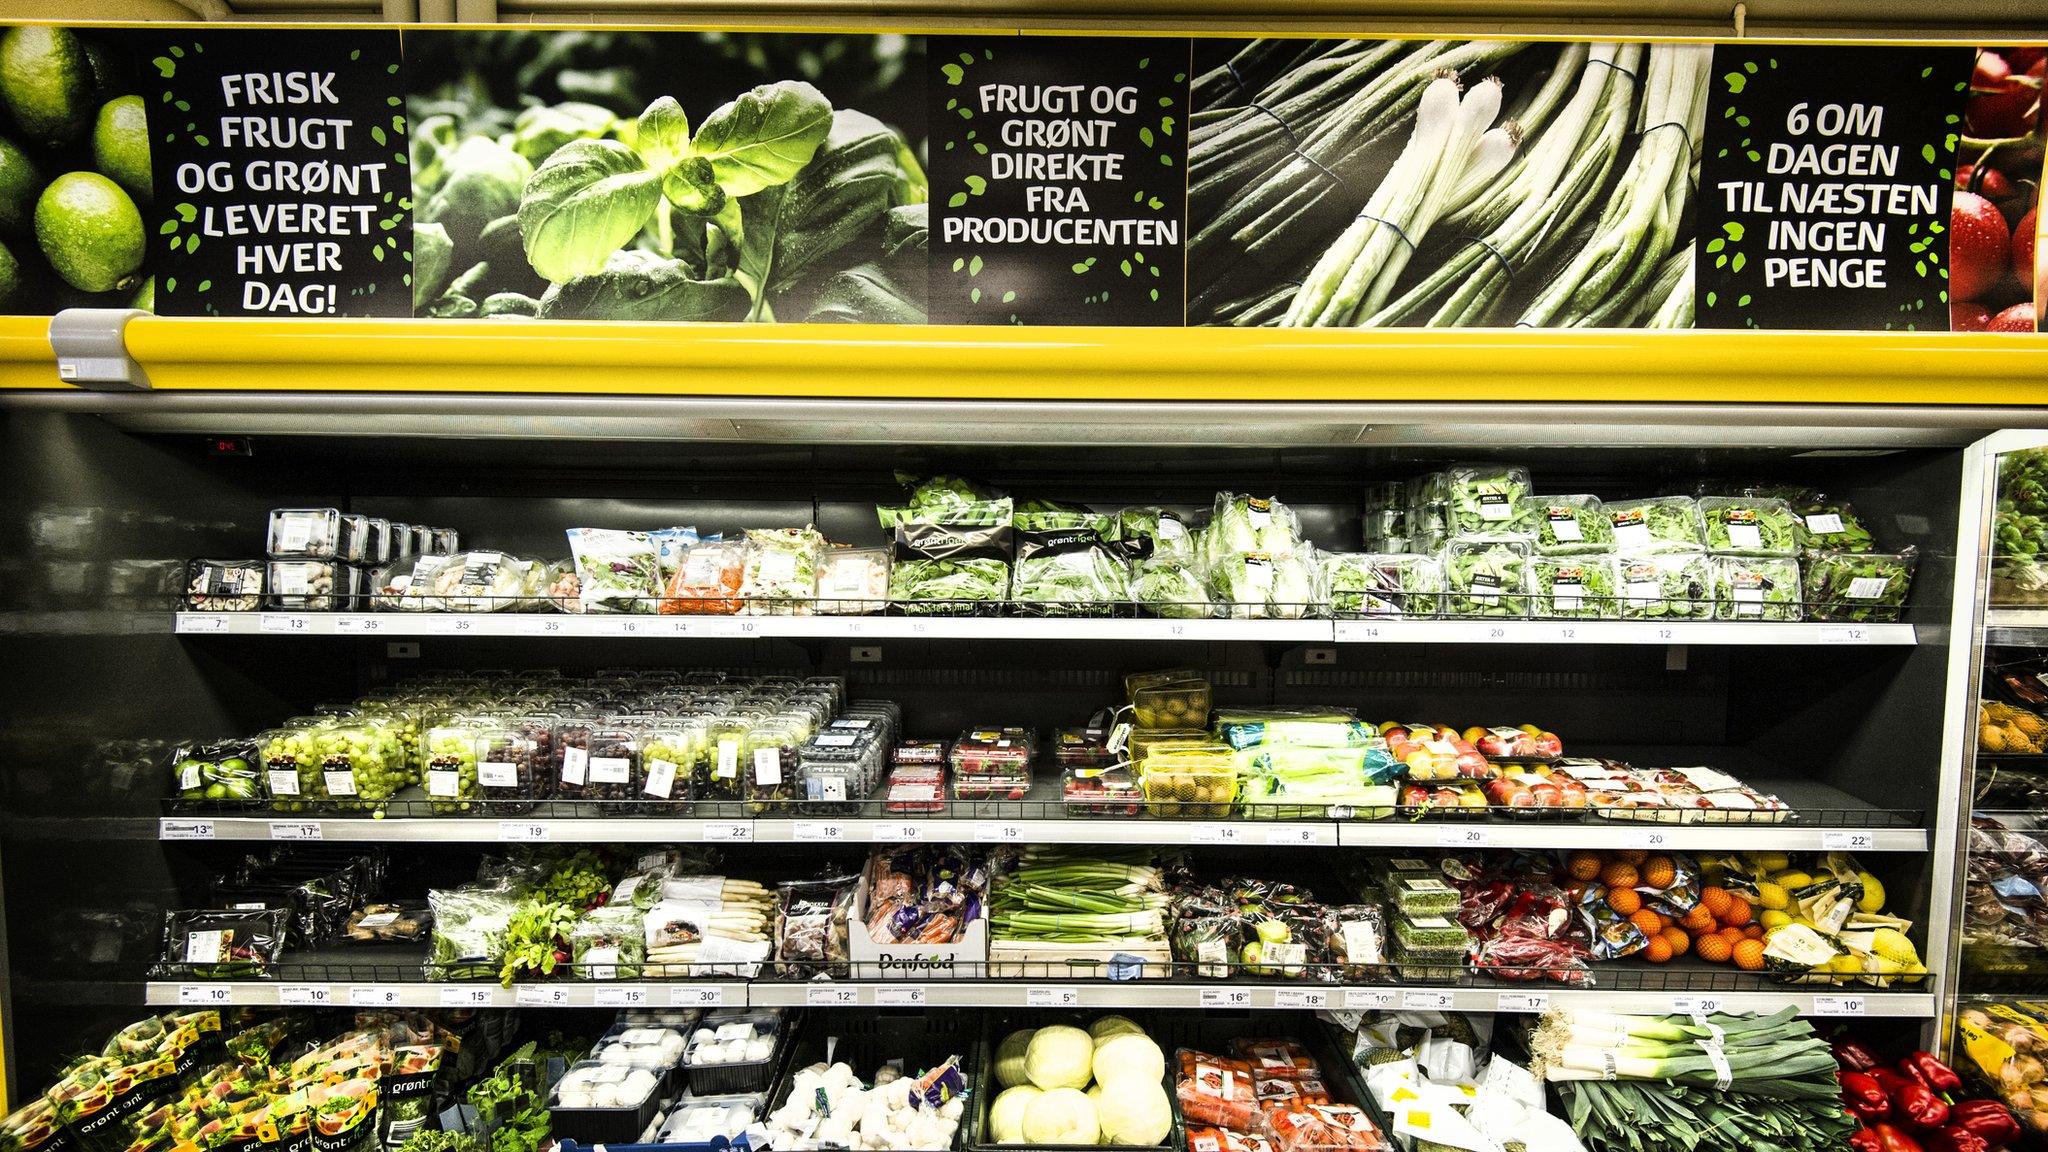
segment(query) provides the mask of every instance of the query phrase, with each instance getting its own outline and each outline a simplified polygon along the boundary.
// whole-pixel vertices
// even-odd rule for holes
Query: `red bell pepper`
[[[1893,1101],[1877,1078],[1868,1073],[1859,1071],[1840,1071],[1838,1077],[1843,1102],[1850,1112],[1866,1124],[1888,1119],[1892,1113]]]
[[[1925,1152],[1992,1152],[1992,1146],[1980,1136],[1959,1127],[1948,1126],[1925,1134],[1922,1141]]]
[[[1926,1152],[1914,1137],[1897,1127],[1887,1123],[1880,1123],[1872,1126],[1870,1130],[1876,1135],[1880,1152]]]
[[[1962,1092],[1962,1083],[1959,1075],[1932,1054],[1925,1051],[1915,1051],[1899,1061],[1899,1069],[1932,1091],[1946,1099]]]
[[[1930,1130],[1948,1124],[1949,1110],[1947,1103],[1916,1080],[1889,1069],[1879,1068],[1868,1073],[1883,1089],[1890,1098],[1893,1116],[1914,1128]]]
[[[2002,1148],[2020,1139],[2021,1129],[2016,1119],[2004,1104],[1993,1100],[1968,1100],[1951,1105],[1950,1125],[1970,1132],[1984,1139],[1991,1148]]]
[[[1868,1071],[1881,1065],[1882,1061],[1870,1049],[1859,1043],[1851,1041],[1844,1041],[1833,1044],[1833,1050],[1838,1062],[1842,1067],[1852,1071]]]
[[[1861,1128],[1850,1137],[1848,1142],[1851,1152],[1884,1152],[1880,1139],[1876,1132],[1869,1128]]]

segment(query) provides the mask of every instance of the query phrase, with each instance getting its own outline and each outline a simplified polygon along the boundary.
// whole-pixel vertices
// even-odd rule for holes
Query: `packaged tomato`
[[[1207,1126],[1190,1128],[1188,1132],[1188,1152],[1274,1152],[1272,1144],[1264,1135],[1238,1132],[1220,1128]]]
[[[746,550],[740,541],[704,541],[688,547],[664,589],[659,605],[661,614],[737,614],[742,606],[738,597],[746,570]]]
[[[1176,1096],[1183,1117],[1189,1121],[1243,1131],[1250,1130],[1258,1114],[1253,1068],[1245,1061],[1182,1048],[1177,1054],[1179,1070],[1176,1080]]]
[[[1264,1115],[1265,1130],[1277,1152],[1383,1152],[1388,1146],[1384,1136],[1366,1113],[1354,1105],[1318,1104],[1290,1110],[1270,1112]]]

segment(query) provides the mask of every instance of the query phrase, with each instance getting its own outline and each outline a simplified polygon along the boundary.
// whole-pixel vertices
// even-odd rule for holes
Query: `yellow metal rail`
[[[2048,405],[2048,336],[1867,333],[1480,331],[1280,331],[1276,330],[703,325],[437,320],[244,320],[141,317],[127,327],[127,347],[159,390],[500,393],[1006,399],[1832,403],[1836,404]],[[0,387],[59,387],[41,318],[0,318]]]

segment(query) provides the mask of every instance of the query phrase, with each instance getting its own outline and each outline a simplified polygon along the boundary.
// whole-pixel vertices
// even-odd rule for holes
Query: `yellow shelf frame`
[[[515,394],[1044,400],[1621,402],[1984,405],[2048,405],[2048,335],[1664,331],[1166,329],[716,325],[438,320],[261,320],[137,317],[127,326],[127,347],[159,391]],[[0,318],[0,388],[59,388],[42,318]]]

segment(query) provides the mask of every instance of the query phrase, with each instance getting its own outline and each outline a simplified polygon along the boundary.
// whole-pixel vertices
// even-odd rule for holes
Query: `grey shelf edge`
[[[1380,1009],[1533,1012],[1552,1006],[1578,1005],[1619,1012],[1774,1012],[1789,1006],[1806,1016],[1930,1018],[1937,1002],[1932,992],[1841,989],[1797,989],[1699,993],[1532,986],[1523,989],[1400,986],[1338,987],[1150,982],[1030,982],[893,980],[878,982],[749,983],[556,983],[507,989],[494,985],[415,982],[366,984],[239,982],[191,983],[153,981],[146,984],[146,1002],[153,1006],[319,1005],[365,1007],[979,1007],[1245,1009]]]
[[[2048,607],[2040,608],[1988,608],[1985,617],[1985,640],[1990,645],[2048,645]]]
[[[919,817],[783,819],[597,818],[496,820],[452,818],[385,819],[252,816],[212,817],[172,816],[159,819],[157,838],[166,841],[267,841],[581,843],[954,843],[1215,845],[1252,847],[1511,848],[1925,852],[1930,844],[1928,831],[1917,828],[1830,828],[1785,824],[1502,821],[1200,821],[1085,819],[981,820]]]
[[[515,613],[177,612],[173,630],[182,635],[271,635],[415,638],[444,636],[649,639],[706,638],[1210,641],[1250,641],[1413,644],[1437,643],[1810,646],[1823,645],[1896,646],[1917,644],[1916,628],[1909,624],[1847,624],[1720,621],[1422,620],[1178,620],[1069,617],[711,616],[587,616]]]

